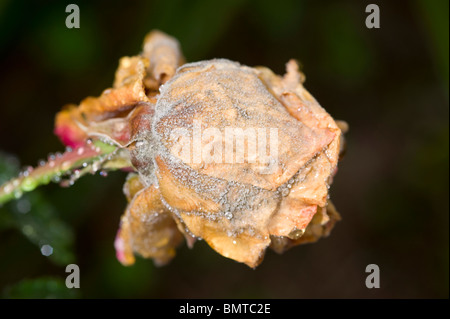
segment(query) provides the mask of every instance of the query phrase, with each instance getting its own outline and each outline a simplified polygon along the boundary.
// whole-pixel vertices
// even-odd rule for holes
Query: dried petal
[[[139,102],[147,102],[149,101],[144,89],[143,80],[145,75],[145,71],[148,61],[141,57],[121,58],[119,69],[117,73],[118,77],[115,82],[115,88],[105,90],[99,98],[89,97],[83,100],[79,107],[79,111],[88,122],[95,121],[99,121],[118,116],[129,111]],[[124,78],[120,69],[126,69],[124,72],[131,74]]]
[[[173,209],[190,212],[193,211],[208,212],[210,213],[219,211],[219,204],[206,196],[205,192],[195,190],[192,184],[183,183],[183,178],[179,178],[183,175],[186,179],[184,180],[191,180],[189,174],[194,174],[191,170],[180,167],[170,167],[163,158],[158,156],[156,159],[158,169],[156,173],[159,183],[159,188],[162,196],[165,200]],[[199,187],[206,186],[203,184],[199,185]]]
[[[78,124],[81,120],[77,109],[75,105],[68,105],[61,111],[56,115],[55,122],[55,127],[54,132],[60,139],[64,145],[74,148],[84,144],[87,137],[88,137],[86,133]]]
[[[163,90],[157,103],[155,117],[156,130],[162,143],[175,156],[186,161],[176,153],[179,136],[172,134],[175,128],[187,129],[192,144],[196,143],[195,138],[196,122],[205,126],[198,129],[213,128],[218,129],[224,138],[219,142],[224,144],[220,163],[215,162],[209,163],[194,158],[185,163],[200,173],[227,180],[231,180],[273,190],[288,180],[303,166],[335,138],[335,134],[327,128],[308,127],[289,115],[281,104],[269,92],[252,69],[225,60],[216,60],[185,65]],[[271,130],[277,131],[277,153],[265,161],[258,152],[255,158],[239,163],[237,159],[231,161],[226,157],[230,154],[227,149],[231,150],[231,155],[238,153],[238,144],[234,143],[235,135],[226,133],[227,127],[231,130],[240,129],[253,136],[257,135],[258,129],[263,129],[264,134]],[[209,141],[202,138],[197,148],[193,145],[195,158],[197,149],[205,149]],[[247,138],[247,148],[256,147],[256,139]],[[277,168],[268,173],[268,168],[275,162]]]
[[[143,55],[150,62],[147,71],[147,76],[145,80],[146,87],[154,90],[158,90],[159,86],[170,80],[175,73],[176,69],[184,63],[184,58],[181,52],[179,43],[176,39],[160,31],[154,30],[147,35],[144,41],[143,50]]]
[[[129,120],[123,118],[139,103],[144,102],[151,103],[151,100],[146,96],[143,81],[148,61],[144,58],[138,56],[136,57],[126,57],[121,59],[114,84],[114,88],[105,90],[99,98],[89,97],[83,100],[78,107],[71,106],[57,114],[55,132],[61,139],[63,143],[70,146],[79,144],[89,136],[105,135],[122,146],[130,140]]]
[[[129,205],[124,215],[121,220],[121,226],[117,235],[116,244],[117,258],[125,265],[129,265],[134,263],[134,258],[133,253],[135,252],[146,258],[153,258],[157,265],[163,265],[170,261],[175,255],[175,249],[181,242],[183,238],[171,214],[160,201],[160,196],[158,190],[152,186],[138,191]]]
[[[323,208],[319,208],[317,212],[309,224],[306,228],[303,235],[297,239],[291,238],[284,236],[279,237],[271,236],[271,243],[270,248],[271,248],[278,253],[282,253],[291,248],[292,247],[302,244],[315,242],[322,237],[327,237],[337,221],[341,219],[333,204],[329,200],[327,206]]]

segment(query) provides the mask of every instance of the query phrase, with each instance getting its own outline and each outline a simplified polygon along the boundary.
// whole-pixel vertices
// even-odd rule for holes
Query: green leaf
[[[50,250],[44,251],[47,255],[50,251],[52,253],[47,257],[56,264],[61,265],[66,265],[73,262],[75,258],[72,249],[74,238],[73,232],[70,226],[60,219],[53,205],[37,190],[32,193],[25,194],[21,199],[9,203],[0,209],[0,229],[9,228],[15,228],[18,230],[41,250],[44,245],[52,246]],[[12,176],[17,175],[19,165],[17,160],[13,156],[0,153],[0,181],[7,180]]]
[[[59,278],[45,277],[34,279],[26,279],[19,282],[4,289],[3,294],[3,298],[14,299],[60,299],[79,298],[79,289],[70,289],[66,287],[65,280]]]

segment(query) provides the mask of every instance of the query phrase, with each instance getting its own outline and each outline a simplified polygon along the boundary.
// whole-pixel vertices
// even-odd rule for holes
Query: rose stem
[[[68,149],[63,154],[53,155],[45,163],[41,164],[35,169],[30,168],[21,173],[18,177],[14,178],[0,186],[0,206],[13,199],[17,199],[21,197],[23,193],[31,191],[41,185],[45,185],[65,174],[82,167],[93,163],[100,160],[106,155],[113,153],[118,147],[96,140],[98,141],[89,141],[83,145],[72,150]]]

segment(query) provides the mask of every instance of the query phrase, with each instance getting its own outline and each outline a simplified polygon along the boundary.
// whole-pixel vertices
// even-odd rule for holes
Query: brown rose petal
[[[265,248],[270,244],[269,234],[267,226],[280,200],[276,193],[253,186],[223,180],[197,173],[187,166],[179,165],[170,165],[160,156],[156,157],[159,190],[166,204],[172,209],[179,221],[179,226],[189,242],[192,236],[202,238],[214,249],[224,256],[247,264],[252,267],[256,267],[262,260]]]
[[[145,92],[143,81],[148,63],[147,59],[137,56],[133,57],[125,57],[120,60],[119,69],[116,74],[116,80],[114,84],[114,88],[105,90],[100,97],[96,98],[92,97],[88,97],[82,101],[79,107],[79,111],[88,122],[95,121],[101,121],[108,118],[120,116],[120,114],[130,110],[139,102],[148,102],[149,100]]]
[[[135,252],[146,258],[153,258],[156,265],[163,265],[170,261],[175,255],[175,249],[181,242],[183,238],[171,214],[161,202],[159,192],[153,185],[147,188],[139,190],[134,196],[121,220],[121,226],[116,241],[116,246],[118,258],[123,264],[128,265],[133,264],[135,260],[133,254]],[[128,189],[124,193],[130,195],[139,188],[135,179],[138,177],[133,177],[127,181]]]
[[[272,190],[283,184],[313,157],[332,141],[335,137],[334,133],[326,128],[309,127],[298,121],[288,113],[284,107],[275,99],[261,82],[251,68],[241,66],[227,61],[217,60],[204,65],[200,62],[196,63],[197,67],[190,66],[186,71],[182,68],[163,91],[156,107],[162,110],[167,109],[167,113],[156,121],[156,129],[164,146],[175,156],[182,159],[178,154],[173,152],[174,146],[178,144],[179,137],[172,134],[174,128],[188,128],[191,132],[196,120],[206,127],[218,128],[224,136],[224,144],[233,145],[232,136],[228,141],[225,132],[226,127],[247,129],[272,128],[277,130],[278,138],[278,168],[271,173],[261,170],[261,158],[253,163],[246,162],[242,163],[231,162],[226,159],[227,152],[222,152],[222,163],[208,163],[191,160],[187,164],[195,170],[203,174],[227,180],[233,180]],[[205,148],[205,144],[210,142],[202,140],[201,150]],[[196,143],[191,134],[192,143]]]
[[[181,52],[179,42],[174,38],[162,32],[156,30],[149,33],[145,38],[143,46],[143,57],[147,58],[149,62],[147,74],[145,81],[146,87],[153,90],[158,90],[159,86],[170,80],[175,73],[176,69],[184,63],[184,58]]]
[[[219,204],[210,198],[207,198],[205,192],[197,192],[192,188],[183,183],[180,176],[184,176],[184,178],[189,179],[189,174],[193,173],[189,168],[177,167],[171,167],[160,155],[155,158],[158,169],[156,171],[160,191],[162,196],[173,209],[190,212],[191,211],[209,212],[210,213],[219,211]]]
[[[227,222],[225,218],[221,218],[215,221],[213,221],[194,215],[189,215],[181,212],[181,216],[189,230],[193,233],[204,239],[212,248],[225,257],[244,263],[253,268],[259,265],[263,259],[265,250],[270,245],[270,238],[253,230],[244,229],[239,235],[230,235],[227,230],[226,224]]]
[[[282,202],[280,209],[271,220],[269,227],[270,235],[277,236],[284,236],[295,239],[303,235],[305,229],[310,222],[317,211],[317,205],[306,205],[301,201],[288,198]]]
[[[328,201],[327,207],[319,208],[318,210],[305,230],[303,235],[297,239],[293,239],[283,236],[279,237],[275,236],[271,236],[271,243],[270,248],[278,253],[282,253],[294,246],[307,243],[312,243],[316,241],[322,237],[327,237],[334,226],[335,223],[341,219],[339,215],[331,201]]]
[[[339,152],[341,143],[343,143],[343,135],[341,129],[349,126],[341,120],[342,125],[338,126],[331,116],[325,111],[308,91],[303,87],[304,75],[298,69],[298,63],[294,60],[290,60],[286,66],[287,73],[282,77],[274,74],[270,69],[263,67],[257,68],[258,76],[283,104],[291,115],[309,127],[315,127],[329,130],[335,134],[334,139],[328,146],[326,154],[329,159],[332,166],[336,166],[339,159]]]
[[[96,135],[105,135],[122,145],[126,144],[130,138],[130,134],[128,125],[128,121],[125,117],[139,102],[156,103],[146,96],[143,84],[143,79],[145,75],[145,71],[148,61],[144,58],[138,56],[136,57],[125,57],[120,60],[119,67],[116,73],[116,77],[113,88],[105,90],[100,97],[89,97],[83,100],[78,107],[72,105],[65,108],[56,115],[55,132],[67,146],[75,146],[81,143],[89,136]]]
[[[272,216],[278,205],[279,197],[273,192],[247,185],[240,185],[233,183],[227,185],[226,196],[223,201],[222,210],[218,213],[179,212],[181,218],[187,227],[194,235],[204,239],[214,250],[226,257],[246,264],[251,267],[256,267],[263,259],[265,250],[270,243],[268,224]]]

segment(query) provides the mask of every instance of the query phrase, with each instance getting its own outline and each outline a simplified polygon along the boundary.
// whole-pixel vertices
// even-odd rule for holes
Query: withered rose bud
[[[328,234],[339,216],[328,198],[328,190],[337,167],[345,123],[336,123],[303,86],[304,77],[294,60],[287,62],[287,73],[280,77],[264,66],[253,68],[222,59],[185,64],[177,40],[155,30],[145,40],[143,53],[138,56],[121,58],[113,88],[106,90],[99,98],[87,98],[77,107],[71,105],[57,115],[56,132],[67,145],[83,144],[87,138],[108,140],[127,152],[129,160],[128,166],[135,171],[128,178],[124,188],[129,204],[123,216],[115,244],[119,260],[124,264],[133,264],[135,253],[147,258],[153,258],[157,264],[166,264],[175,254],[175,249],[184,237],[190,247],[200,237],[221,255],[255,267],[262,261],[265,251],[269,247],[280,253],[295,245],[314,241]]]

